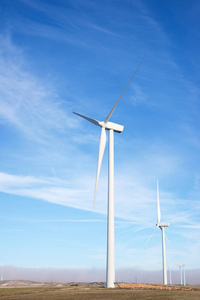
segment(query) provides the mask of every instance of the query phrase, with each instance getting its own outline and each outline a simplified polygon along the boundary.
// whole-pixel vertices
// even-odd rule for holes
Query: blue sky
[[[199,84],[200,45],[199,22],[200,1],[152,1],[106,1],[76,0],[40,1],[19,0],[13,1],[0,0],[0,149],[0,219],[1,245],[0,249],[1,265],[11,265],[26,268],[105,268],[106,261],[107,157],[106,148],[101,171],[95,211],[92,210],[100,132],[100,128],[72,114],[73,110],[102,121],[106,117],[144,55],[145,59],[112,115],[110,121],[124,125],[123,133],[115,135],[115,236],[116,268],[136,267],[146,270],[161,270],[161,234],[158,229],[144,250],[144,244],[154,229],[156,221],[156,181],[159,180],[160,192],[161,220],[170,222],[170,227],[165,231],[170,242],[166,244],[167,264],[176,269],[182,258],[188,269],[199,268],[200,258],[200,162],[199,158],[200,142],[199,127],[200,123]]]

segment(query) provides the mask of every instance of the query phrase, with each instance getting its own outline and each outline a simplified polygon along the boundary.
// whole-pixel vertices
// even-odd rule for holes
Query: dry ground
[[[157,299],[161,300],[164,299],[169,299],[186,300],[200,299],[200,286],[189,286],[185,287],[175,286],[150,285],[138,284],[128,284],[122,283],[118,285],[115,289],[107,289],[103,287],[98,285],[94,286],[89,285],[79,286],[70,285],[59,283],[51,283],[51,286],[43,286],[49,284],[45,283],[38,283],[22,281],[15,281],[13,282],[4,282],[4,284],[0,284],[0,286],[4,285],[5,286],[0,288],[0,299],[5,299],[16,300],[20,299],[35,300],[79,300],[124,300]],[[17,283],[20,286],[28,284],[30,285],[34,285],[35,287],[16,287]],[[42,286],[36,286],[37,285],[44,285]]]

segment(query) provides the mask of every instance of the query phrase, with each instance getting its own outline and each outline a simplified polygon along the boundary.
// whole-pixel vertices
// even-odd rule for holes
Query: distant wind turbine
[[[180,272],[180,285],[182,285],[182,263],[179,265],[178,265]]]
[[[114,132],[122,133],[124,126],[114,123],[109,122],[109,120],[120,99],[134,76],[141,64],[144,59],[143,58],[136,69],[123,91],[113,107],[108,115],[105,120],[101,122],[99,121],[74,112],[77,115],[83,118],[96,125],[101,127],[101,133],[100,138],[97,171],[95,189],[94,198],[94,202],[93,209],[95,206],[99,178],[102,161],[106,144],[106,134],[105,130],[109,130],[109,147],[108,170],[108,198],[107,231],[107,251],[106,286],[108,288],[115,288],[115,263],[114,240]]]
[[[147,241],[144,247],[145,247],[155,232],[158,228],[159,227],[161,229],[162,233],[162,250],[163,268],[163,284],[167,285],[167,277],[166,260],[165,242],[165,227],[169,227],[170,224],[165,222],[160,222],[161,216],[160,208],[159,197],[159,191],[158,180],[157,183],[157,222],[156,227],[152,234]]]
[[[185,269],[185,265],[186,266],[183,262],[182,260],[183,274],[183,281],[184,287],[186,284],[186,280]]]

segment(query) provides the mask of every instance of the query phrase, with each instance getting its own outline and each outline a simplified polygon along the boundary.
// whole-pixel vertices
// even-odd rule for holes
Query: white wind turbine
[[[167,285],[167,277],[166,260],[165,242],[165,227],[169,227],[170,224],[165,222],[160,222],[161,216],[160,208],[159,197],[159,191],[158,180],[157,182],[157,222],[156,227],[152,234],[147,241],[144,247],[146,246],[146,245],[153,235],[158,228],[159,227],[161,229],[162,233],[162,250],[163,268],[163,284]]]
[[[182,263],[179,265],[178,265],[180,272],[180,285],[182,285]]]
[[[185,269],[185,265],[186,266],[183,262],[182,260],[183,274],[183,281],[184,287],[186,284],[186,280]]]
[[[124,126],[115,123],[109,122],[109,120],[114,110],[123,94],[137,71],[142,62],[144,57],[136,69],[123,91],[113,107],[108,115],[104,121],[99,121],[74,112],[77,115],[83,118],[96,125],[101,127],[101,131],[99,147],[98,161],[96,179],[94,198],[94,203],[93,208],[95,207],[96,197],[99,178],[102,161],[106,144],[106,134],[105,130],[109,130],[109,147],[108,170],[108,202],[107,225],[107,255],[106,278],[106,288],[115,288],[115,262],[114,239],[114,132],[122,133]]]

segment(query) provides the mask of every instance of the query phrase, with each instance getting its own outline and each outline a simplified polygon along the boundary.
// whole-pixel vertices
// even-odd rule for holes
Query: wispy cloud
[[[92,33],[96,33],[96,32],[112,36],[119,37],[119,34],[105,27],[98,23],[97,19],[89,18],[87,10],[88,7],[93,10],[94,14],[98,12],[98,4],[92,6],[91,3],[78,3],[69,3],[67,9],[64,5],[62,11],[54,5],[47,3],[39,1],[35,1],[32,3],[29,1],[24,0],[20,0],[23,4],[32,9],[39,12],[44,15],[47,20],[46,24],[43,22],[36,22],[33,20],[25,18],[22,23],[20,20],[15,20],[15,29],[28,35],[39,36],[52,40],[59,42],[68,43],[75,46],[83,48],[93,48],[92,40],[87,33],[89,29]],[[77,13],[76,6],[77,5],[82,6]],[[24,22],[26,22],[26,26],[24,26]]]
[[[8,14],[11,35],[0,35],[0,122],[4,131],[1,152],[0,192],[10,194],[35,199],[57,204],[60,213],[67,206],[79,209],[74,211],[77,216],[68,218],[51,215],[45,220],[36,217],[35,222],[66,222],[75,227],[77,222],[85,226],[90,222],[97,226],[103,213],[104,220],[107,209],[107,150],[102,166],[95,213],[98,217],[88,219],[92,209],[99,137],[100,131],[72,114],[75,106],[78,112],[101,118],[106,115],[111,107],[111,97],[117,98],[125,86],[120,86],[124,77],[132,71],[133,61],[147,52],[146,58],[124,98],[115,113],[113,120],[118,119],[127,125],[122,135],[115,135],[115,202],[116,230],[119,238],[117,245],[122,266],[126,254],[129,263],[140,250],[156,224],[156,179],[160,184],[160,200],[162,221],[170,221],[169,238],[172,242],[168,253],[176,255],[174,259],[187,252],[199,258],[198,232],[199,228],[199,191],[200,187],[198,158],[199,152],[199,88],[185,64],[180,63],[182,47],[177,52],[178,43],[171,39],[177,35],[174,31],[167,32],[168,25],[156,18],[156,13],[148,3],[141,1],[109,2],[97,3],[90,1],[61,1],[56,5],[47,1],[18,0],[16,9]],[[158,245],[159,241],[158,232],[149,249],[144,251],[144,256],[138,259],[138,264],[142,265],[147,254],[153,258],[147,267],[160,266]],[[56,79],[51,77],[42,78],[41,65],[45,68],[47,61],[55,65],[48,66],[47,72],[56,70]],[[69,88],[63,85],[63,77],[70,81]],[[103,251],[97,251],[97,257],[101,258]],[[62,90],[54,87],[54,79]],[[17,11],[19,2],[24,11]],[[12,40],[22,46],[15,46]],[[41,62],[45,55],[46,62]],[[14,197],[20,202],[21,197]],[[65,96],[64,102],[60,94]],[[106,221],[101,221],[102,227]],[[48,227],[52,224],[43,224]],[[43,52],[47,47],[49,51]],[[190,241],[187,246],[186,240]]]
[[[142,89],[139,85],[135,84],[134,84],[132,89],[133,91],[133,95],[129,98],[129,102],[133,104],[133,105],[140,104],[150,104],[147,101],[148,98],[142,90]]]
[[[92,205],[93,189],[88,189],[89,183],[91,179],[85,179],[79,178],[76,183],[70,181],[66,181],[53,178],[36,178],[32,176],[20,176],[3,173],[0,173],[0,192],[38,199],[57,204],[92,211]],[[154,190],[148,187],[145,188],[145,184],[140,185],[138,181],[128,183],[128,176],[121,179],[120,188],[116,190],[115,213],[118,218],[124,219],[123,223],[119,219],[116,224],[119,227],[123,228],[130,227],[131,223],[133,226],[132,231],[136,232],[153,226],[156,221],[156,189]],[[193,214],[184,210],[183,212],[176,213],[177,208],[183,201],[175,199],[175,195],[162,191],[161,193],[162,197],[161,202],[162,219],[173,223],[175,227],[199,228],[199,224],[193,221]],[[95,211],[99,213],[106,213],[106,178],[101,180],[97,203]],[[71,221],[74,222],[81,222],[81,220]],[[94,222],[99,221],[96,218]],[[123,206],[121,200],[123,198]],[[102,189],[102,183],[104,187]],[[66,220],[60,220],[64,222]],[[52,220],[53,222],[57,220]]]
[[[67,32],[66,33],[66,29],[58,27],[59,28],[55,28],[55,26],[53,26],[45,24],[38,24],[37,22],[29,20],[26,20],[26,27],[24,27],[24,22],[22,22],[18,21],[16,25],[18,30],[23,33],[29,35],[31,34],[33,36],[38,36],[58,42],[68,43],[68,44],[83,48],[87,48],[89,47],[88,43],[81,38],[77,38],[73,33]]]
[[[59,181],[54,178],[44,179],[35,178],[30,176],[21,176],[13,175],[2,173],[0,173],[0,188],[1,192],[33,198],[42,200],[57,204],[70,206],[72,207],[86,209],[91,210],[89,203],[82,200],[82,199],[86,199],[89,197],[87,188],[83,186],[83,181],[81,189],[81,184],[78,184],[79,188],[75,188],[71,183],[65,183],[65,186],[70,184],[70,188],[64,188],[64,181],[61,180]]]
[[[28,137],[35,140],[43,142],[52,136],[56,132],[67,132],[72,128],[76,127],[76,119],[72,123],[73,116],[67,114],[67,112],[62,109],[62,102],[52,88],[43,84],[29,72],[20,50],[17,47],[13,46],[11,41],[8,37],[0,36],[0,42],[1,46],[0,57],[0,113],[1,121],[12,124],[15,128],[22,132]]]
[[[200,229],[200,225],[199,224],[197,225],[180,225],[177,227],[183,228],[187,228],[196,229]]]

